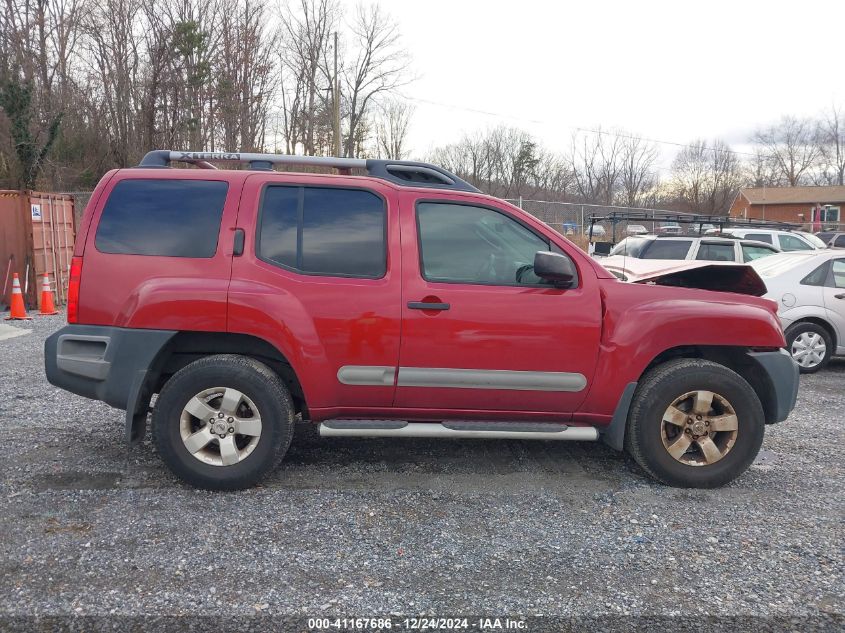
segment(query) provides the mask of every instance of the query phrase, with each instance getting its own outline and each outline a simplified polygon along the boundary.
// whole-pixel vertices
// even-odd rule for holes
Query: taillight
[[[78,323],[79,294],[83,257],[72,257],[68,284],[67,305],[67,323]]]

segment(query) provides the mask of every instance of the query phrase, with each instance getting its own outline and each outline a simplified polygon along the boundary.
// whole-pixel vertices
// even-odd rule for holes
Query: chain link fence
[[[67,195],[72,197],[74,204],[75,227],[79,227],[84,211],[92,195],[93,191],[77,191],[75,192],[59,192],[63,195]]]

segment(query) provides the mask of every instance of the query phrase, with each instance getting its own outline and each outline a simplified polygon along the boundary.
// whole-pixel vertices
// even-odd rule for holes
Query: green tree
[[[48,122],[45,140],[41,144],[38,133],[33,132],[34,111],[31,85],[13,78],[6,78],[0,84],[0,108],[5,112],[10,124],[11,137],[18,163],[18,187],[25,189],[34,188],[45,158],[56,140],[61,122],[62,113],[57,114]]]

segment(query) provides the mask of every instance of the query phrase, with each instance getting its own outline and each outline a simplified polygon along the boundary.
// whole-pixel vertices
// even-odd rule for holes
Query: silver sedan
[[[785,331],[787,348],[798,363],[801,373],[813,373],[823,368],[833,355],[845,355],[845,250],[819,250],[783,253],[755,261],[751,264],[766,284],[768,291],[765,296],[778,303],[778,314]]]

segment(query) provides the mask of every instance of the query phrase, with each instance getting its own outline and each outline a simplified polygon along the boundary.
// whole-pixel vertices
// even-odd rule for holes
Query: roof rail
[[[352,169],[361,169],[366,171],[368,175],[400,185],[412,187],[423,187],[472,192],[479,192],[479,190],[450,172],[434,165],[422,162],[332,157],[307,156],[276,154],[233,152],[204,152],[161,150],[154,150],[147,153],[138,167],[151,168],[165,168],[170,167],[171,162],[183,162],[207,169],[217,169],[211,162],[224,161],[245,163],[249,165],[249,169],[265,171],[272,170],[274,165],[303,166],[330,168],[341,174],[349,175]]]

